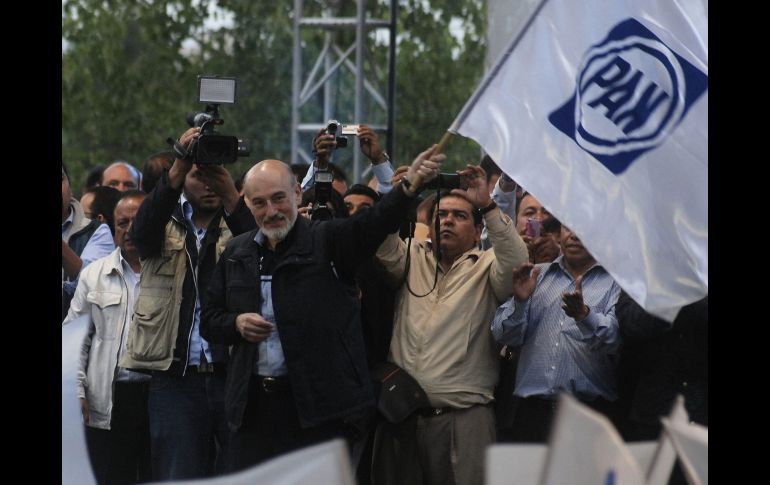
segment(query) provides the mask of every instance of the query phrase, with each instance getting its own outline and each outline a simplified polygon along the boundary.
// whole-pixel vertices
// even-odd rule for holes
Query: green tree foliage
[[[220,115],[226,122],[218,131],[248,140],[251,146],[251,155],[228,167],[235,178],[240,177],[255,161],[268,158],[275,158],[287,160],[286,155],[290,151],[291,95],[291,55],[292,33],[291,2],[239,1],[219,1],[218,6],[225,10],[233,19],[232,25],[224,26],[200,36],[201,55],[196,60],[197,74],[237,77],[236,104],[220,106]],[[194,110],[202,110],[204,105],[195,105]],[[195,74],[186,81],[194,84]]]
[[[87,168],[122,158],[141,168],[147,155],[166,148],[165,137],[179,135],[185,128],[184,117],[190,112],[204,108],[196,101],[196,76],[200,74],[238,77],[237,104],[220,106],[220,114],[226,121],[219,131],[250,140],[251,156],[227,168],[237,178],[256,160],[276,157],[290,162],[293,1],[271,2],[244,0],[64,0],[62,10],[62,33],[67,45],[62,54],[62,151],[76,189],[81,187]],[[392,154],[399,163],[408,163],[421,149],[439,140],[474,89],[483,72],[485,14],[482,0],[399,0],[396,106],[396,153]],[[447,171],[478,160],[480,151],[474,143],[454,136],[447,148]],[[305,69],[309,69],[320,48],[316,33],[303,29]],[[335,106],[347,114],[355,90],[350,82],[339,89]],[[204,24],[213,4],[233,20],[214,29]],[[389,18],[388,0],[368,0],[369,17]],[[385,70],[387,49],[383,46],[373,49],[370,60]],[[355,16],[355,0],[341,0],[336,3],[342,15]],[[322,0],[305,0],[305,15],[321,15]],[[372,111],[372,119],[354,121],[385,124],[385,119]],[[344,32],[340,45],[350,45],[353,32]],[[319,108],[308,106],[309,111],[321,116]]]
[[[428,2],[420,0],[402,0],[400,4],[398,30],[396,100],[396,137],[397,151],[400,160],[409,161],[426,146],[439,141],[474,90],[484,72],[484,58],[486,50],[485,32],[486,18],[484,4],[480,1],[432,0]],[[448,171],[463,168],[468,163],[478,163],[481,154],[476,142],[454,135],[445,149],[447,160],[442,169]],[[459,40],[450,29],[450,24],[464,36]]]
[[[148,154],[167,148],[164,141],[167,136],[178,134],[195,95],[195,76],[197,69],[190,60],[180,55],[183,41],[203,25],[206,11],[191,7],[191,1],[124,1],[70,0],[63,3],[63,38],[69,43],[69,49],[62,54],[62,150],[64,159],[71,171],[75,187],[80,187],[86,168],[98,164],[107,164],[116,159],[125,159],[141,168]]]

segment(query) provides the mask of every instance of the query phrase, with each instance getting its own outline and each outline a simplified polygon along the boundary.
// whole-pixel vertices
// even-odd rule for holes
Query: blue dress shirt
[[[563,292],[574,292],[574,279],[564,266],[563,255],[552,262],[536,265],[541,269],[533,295],[525,302],[521,303],[512,298],[498,308],[491,326],[492,334],[497,341],[515,347],[521,347],[514,394],[523,397],[535,396],[555,398],[560,391],[566,391],[588,402],[598,396],[613,402],[617,397],[616,368],[620,339],[615,308],[621,289],[602,266],[597,263],[586,271],[583,277],[582,290],[584,302],[590,309],[588,316],[580,322],[566,315],[561,307]]]
[[[263,264],[264,256],[260,261],[260,290],[261,302],[260,315],[275,326],[274,330],[267,339],[258,343],[258,357],[254,367],[254,373],[263,376],[280,376],[288,374],[277,325],[276,325],[273,307],[271,287],[272,279],[272,264]],[[260,229],[254,239],[261,247],[262,251],[267,253],[267,258],[271,256],[268,251],[266,238]]]
[[[208,343],[200,334],[201,308],[199,290],[197,280],[198,269],[196,265],[194,271],[196,283],[196,295],[194,313],[194,320],[188,350],[188,365],[197,365],[201,364],[201,352],[205,354],[206,361],[210,363],[214,361]],[[207,228],[197,228],[193,222],[192,218],[193,214],[193,207],[182,193],[181,198],[183,213],[188,226],[188,230],[192,230],[196,237],[196,243],[197,251],[200,252],[202,242],[207,232]]]

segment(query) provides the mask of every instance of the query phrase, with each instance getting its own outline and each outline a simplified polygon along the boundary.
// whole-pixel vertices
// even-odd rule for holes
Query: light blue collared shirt
[[[566,315],[561,307],[563,293],[574,291],[574,279],[564,265],[562,255],[552,262],[536,265],[541,269],[533,295],[524,303],[516,303],[513,297],[498,308],[491,326],[492,334],[497,341],[515,347],[521,347],[514,394],[523,397],[536,396],[555,397],[558,392],[566,391],[588,401],[598,396],[611,401],[617,399],[616,367],[620,338],[615,308],[621,289],[601,265],[595,263],[583,276],[582,291],[585,304],[590,307],[589,315],[579,323]]]
[[[110,230],[108,224],[102,223],[94,232],[81,253],[82,268],[84,268],[94,261],[110,254],[115,250],[114,236]]]
[[[201,308],[198,284],[198,265],[194,269],[196,293],[194,313],[194,321],[188,349],[188,365],[197,365],[201,363],[201,351],[205,354],[206,361],[210,363],[214,361],[208,343],[200,334]],[[196,244],[197,252],[200,253],[202,242],[206,234],[207,228],[197,228],[193,221],[193,207],[182,193],[180,201],[182,205],[183,213],[188,226],[188,230],[191,230],[196,237]]]
[[[500,186],[500,179],[499,177],[490,195],[491,199],[496,203],[501,212],[509,216],[515,225],[516,223],[516,192],[518,185],[510,192],[504,192]],[[488,231],[485,223],[482,229],[482,233],[480,239],[481,249],[486,250],[492,247],[491,243],[488,236]]]
[[[80,256],[82,262],[81,271],[92,262],[107,256],[112,253],[115,249],[114,239],[109,227],[106,223],[102,223],[97,228],[89,239]],[[73,296],[79,280],[79,275],[72,280],[64,282],[64,289]]]
[[[65,221],[62,223],[61,227],[61,231],[62,235],[64,235],[65,231],[71,226],[74,220],[75,215],[75,211],[74,210],[70,210],[69,214]]]
[[[276,327],[267,339],[258,344],[258,358],[254,366],[254,372],[259,375],[264,376],[279,376],[288,374],[277,325],[276,325],[271,292],[272,274],[263,274],[262,261],[260,258],[260,292],[261,300],[260,315]],[[260,229],[257,233],[254,239],[262,248],[267,248],[267,241]]]

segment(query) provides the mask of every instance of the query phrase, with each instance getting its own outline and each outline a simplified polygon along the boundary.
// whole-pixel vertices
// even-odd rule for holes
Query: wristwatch
[[[411,196],[409,197],[416,195],[416,191],[413,188],[412,184],[406,176],[402,176],[401,179],[401,183],[404,191],[406,195]]]
[[[490,204],[483,208],[479,209],[479,212],[482,216],[496,208],[497,206],[496,202],[493,200],[491,200]]]

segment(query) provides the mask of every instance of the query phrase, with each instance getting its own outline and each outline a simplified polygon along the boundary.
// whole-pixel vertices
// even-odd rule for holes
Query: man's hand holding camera
[[[313,140],[315,155],[315,166],[320,169],[326,169],[332,153],[337,148],[336,136],[332,134],[328,134],[325,128],[322,128]]]
[[[527,247],[530,259],[534,264],[550,262],[560,255],[560,249],[558,244],[550,233],[544,233],[540,236],[535,238],[525,235],[521,236]]]
[[[374,165],[386,162],[389,160],[380,143],[379,138],[375,131],[365,124],[358,124],[358,135],[361,151]]]
[[[198,165],[198,176],[202,182],[218,195],[222,198],[223,205],[228,214],[235,212],[240,196],[236,188],[233,180],[229,172],[221,165],[203,164],[205,165]]]
[[[198,170],[195,175],[214,192],[222,198],[223,205],[227,213],[234,213],[240,197],[235,187],[234,181],[228,171],[221,165],[207,163],[197,165]],[[193,168],[193,161],[188,158],[182,159],[177,157],[169,171],[169,184],[177,190],[181,190],[187,175]],[[189,151],[193,143],[200,135],[200,128],[194,127],[185,131],[179,138],[179,142],[185,149]]]
[[[482,209],[488,207],[492,202],[489,192],[485,170],[479,166],[468,164],[464,170],[456,171],[460,176],[464,177],[468,185],[468,189],[453,189],[450,193],[462,196],[469,200],[477,209]]]
[[[169,171],[169,182],[172,188],[180,191],[183,186],[186,175],[192,168],[193,164],[191,160],[177,157]],[[179,138],[179,143],[183,146],[185,150],[189,150],[193,140],[197,139],[200,134],[200,128],[192,127],[185,131]]]

